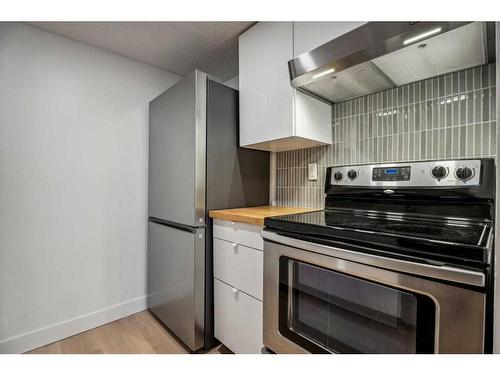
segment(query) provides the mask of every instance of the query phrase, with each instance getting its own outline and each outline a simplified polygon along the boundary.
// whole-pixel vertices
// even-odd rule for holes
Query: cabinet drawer
[[[263,346],[263,313],[262,302],[224,283],[216,278],[214,278],[214,313],[215,337],[235,353],[239,353],[260,354]]]
[[[215,219],[213,225],[213,237],[251,247],[255,249],[263,250],[263,240],[260,233],[263,228],[260,226],[250,224],[233,222]]]
[[[214,276],[223,281],[241,290],[262,301],[263,287],[263,252],[236,243],[214,238]]]

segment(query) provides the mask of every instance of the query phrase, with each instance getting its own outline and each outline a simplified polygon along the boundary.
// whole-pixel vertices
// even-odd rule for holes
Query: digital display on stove
[[[381,168],[383,167],[377,168],[373,168],[372,175],[372,181],[409,181],[411,173],[411,166],[404,166],[402,167]]]

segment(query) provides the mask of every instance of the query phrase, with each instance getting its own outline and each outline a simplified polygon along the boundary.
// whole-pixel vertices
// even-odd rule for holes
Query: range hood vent
[[[292,86],[319,98],[333,103],[384,90],[432,77],[489,63],[495,61],[494,22],[371,22],[360,27],[311,51],[305,53],[290,61],[289,64]]]

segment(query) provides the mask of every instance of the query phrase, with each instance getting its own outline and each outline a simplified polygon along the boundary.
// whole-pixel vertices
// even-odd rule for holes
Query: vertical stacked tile
[[[334,104],[332,112],[333,145],[277,153],[276,174],[276,196],[278,204],[321,208],[324,203],[324,181],[327,166],[388,162],[480,157],[494,157],[496,153],[496,88],[495,63],[452,73]],[[307,163],[318,163],[318,181],[307,181]]]

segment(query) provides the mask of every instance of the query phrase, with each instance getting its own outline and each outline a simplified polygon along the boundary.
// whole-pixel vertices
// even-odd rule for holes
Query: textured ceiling
[[[155,66],[180,75],[185,75],[196,68],[223,79],[230,78],[238,73],[238,46],[237,39],[239,35],[255,23],[253,22],[28,22],[27,24],[52,33],[110,51],[129,58]]]

